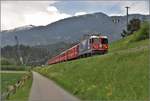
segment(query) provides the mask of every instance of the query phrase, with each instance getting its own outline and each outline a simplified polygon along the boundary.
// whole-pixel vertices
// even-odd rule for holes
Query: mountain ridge
[[[52,23],[45,26],[37,26],[26,30],[22,30],[11,32],[1,32],[2,44],[2,46],[11,45],[15,45],[14,35],[15,36],[17,36],[19,40],[20,44],[28,45],[33,46],[40,45],[44,45],[56,43],[61,41],[68,42],[74,42],[79,41],[82,36],[89,33],[102,33],[102,35],[107,35],[109,38],[110,42],[113,41],[117,40],[121,38],[120,34],[122,31],[122,30],[126,28],[126,16],[109,16],[103,13],[96,13],[92,14],[89,14],[71,17],[70,18],[62,19],[58,21]],[[129,15],[129,20],[131,20],[133,18],[138,18],[141,20],[145,20],[150,19],[150,16],[148,15],[133,14]]]

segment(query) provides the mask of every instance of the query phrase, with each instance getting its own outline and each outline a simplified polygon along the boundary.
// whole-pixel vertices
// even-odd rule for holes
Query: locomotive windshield
[[[99,38],[95,38],[93,39],[94,43],[99,43],[100,42]]]
[[[91,40],[90,38],[90,43],[100,43],[100,42],[99,38],[92,38]]]
[[[101,42],[103,43],[101,44],[108,44],[108,39],[107,38],[103,38]]]

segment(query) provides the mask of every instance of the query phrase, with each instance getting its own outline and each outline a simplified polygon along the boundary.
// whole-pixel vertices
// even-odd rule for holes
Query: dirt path
[[[33,81],[31,90],[30,94],[29,101],[79,101],[79,100],[67,92],[62,89],[62,88],[57,85],[52,81],[45,77],[39,74],[40,73],[33,72]]]

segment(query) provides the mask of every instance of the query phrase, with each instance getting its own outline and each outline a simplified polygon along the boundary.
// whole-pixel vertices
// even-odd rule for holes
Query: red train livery
[[[63,52],[55,57],[51,58],[53,59],[48,60],[48,64],[53,64],[66,61],[76,59],[80,57],[90,56],[96,54],[103,54],[108,52],[108,40],[107,36],[103,36],[94,35],[90,36],[86,39],[82,41],[78,44]]]

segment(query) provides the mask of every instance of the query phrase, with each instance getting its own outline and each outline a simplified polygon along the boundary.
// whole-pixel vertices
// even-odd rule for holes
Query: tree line
[[[2,48],[1,49],[1,57],[4,59],[2,59],[4,64],[9,64],[7,65],[13,64],[18,65],[22,65],[20,61],[20,57],[21,57],[23,61],[23,65],[28,65],[33,66],[46,64],[47,60],[55,56],[65,50],[69,48],[75,44],[76,43],[67,43],[63,42],[59,42],[57,43],[48,45],[36,46],[19,45],[20,54],[19,56],[17,48],[19,46],[15,45],[13,46],[8,45]],[[7,60],[9,61],[6,61]]]

